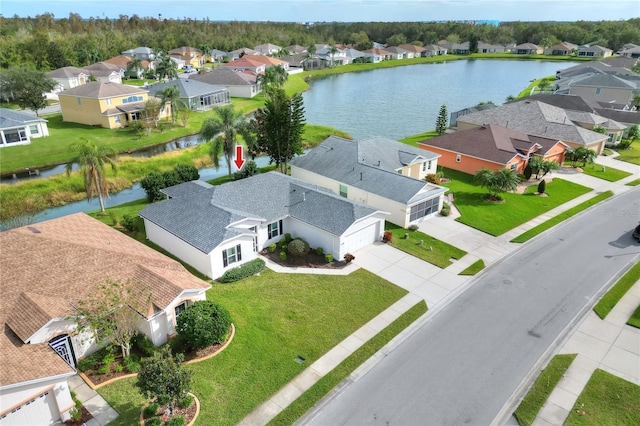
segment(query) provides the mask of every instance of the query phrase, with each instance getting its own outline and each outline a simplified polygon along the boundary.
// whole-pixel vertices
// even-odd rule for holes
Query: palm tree
[[[542,168],[543,162],[542,158],[538,156],[534,156],[529,160],[528,164],[531,168],[536,174],[536,179],[538,179],[539,173]]]
[[[260,77],[266,95],[268,96],[273,89],[282,87],[288,78],[288,74],[286,70],[280,65],[267,68],[264,73]]]
[[[158,63],[156,69],[160,78],[166,77],[171,80],[172,79],[177,78],[177,63],[168,55],[164,53],[160,53],[158,57]]]
[[[177,113],[177,107],[176,103],[180,97],[181,93],[177,85],[171,85],[173,86],[168,86],[163,89],[161,93],[161,102],[163,106],[169,101],[171,109],[172,123],[175,125]]]
[[[105,212],[103,196],[108,196],[108,187],[105,175],[105,165],[108,163],[115,172],[116,168],[115,158],[116,152],[113,148],[105,146],[98,146],[86,140],[82,142],[71,145],[71,150],[77,154],[76,158],[66,165],[67,176],[71,173],[73,162],[78,164],[83,175],[85,189],[89,202],[97,194],[99,200],[101,212]]]
[[[136,78],[139,78],[140,74],[140,70],[143,68],[142,61],[140,58],[133,57],[127,64],[127,66],[126,70],[129,75],[134,71],[135,71]]]
[[[582,167],[584,167],[588,164],[593,163],[596,157],[597,157],[597,153],[593,150],[581,146],[577,148],[573,151],[573,155],[574,161],[582,161]]]
[[[481,186],[487,188],[489,192],[489,198],[493,200],[500,200],[499,193],[509,191],[513,191],[516,189],[519,182],[519,178],[516,171],[506,168],[502,168],[494,172],[494,171],[484,168],[483,168],[475,174],[474,178]]]
[[[316,49],[315,44],[312,43],[307,49],[307,52],[305,56],[305,59],[315,59],[316,55]],[[310,63],[314,64],[314,60]],[[312,68],[314,68],[313,65]]]
[[[331,56],[331,67],[333,67],[334,63],[334,57],[336,53],[339,53],[339,50],[333,45],[332,44],[329,48],[328,52]]]
[[[245,115],[242,112],[234,110],[232,104],[215,109],[217,117],[212,117],[206,118],[202,125],[199,135],[200,141],[211,142],[210,155],[216,168],[219,167],[219,159],[221,152],[225,157],[227,163],[229,178],[231,178],[231,160],[237,140],[238,133],[246,139],[251,139],[250,126]]]
[[[539,170],[543,172],[542,178],[553,171],[556,171],[560,169],[560,165],[555,161],[543,161]]]

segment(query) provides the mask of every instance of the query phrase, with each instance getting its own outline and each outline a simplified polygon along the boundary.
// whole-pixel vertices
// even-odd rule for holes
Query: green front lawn
[[[532,424],[540,410],[557,384],[565,373],[575,358],[577,354],[564,354],[554,356],[545,369],[540,374],[514,413],[514,415],[521,426],[528,426]]]
[[[537,190],[537,185],[530,186],[524,194],[508,193],[500,194],[506,202],[500,203],[494,203],[485,199],[488,193],[486,189],[479,186],[471,175],[449,169],[444,169],[445,177],[451,179],[451,182],[442,184],[450,189],[453,194],[455,207],[460,211],[461,217],[455,220],[492,235],[497,236],[538,216],[572,199],[591,191],[591,189],[556,177],[547,184],[547,197],[541,197],[534,194]]]
[[[550,219],[540,224],[511,240],[511,242],[519,243],[523,243],[571,217],[596,204],[614,195],[612,191],[606,191]]]
[[[640,262],[638,262],[621,277],[605,294],[594,307],[593,309],[598,316],[602,319],[604,319],[627,292],[640,278]]]
[[[606,167],[599,164],[594,164],[587,165],[587,166],[583,168],[583,172],[589,175],[612,182],[618,181],[633,174],[631,173],[610,167]]]
[[[637,139],[636,138],[628,149],[621,150],[617,150],[620,155],[615,158],[618,160],[625,161],[633,164],[640,165],[640,140]]]
[[[593,374],[577,401],[564,424],[566,426],[580,426],[591,425],[595,426],[612,425],[640,425],[640,386],[625,380],[598,368]]]
[[[479,260],[475,262],[466,268],[457,275],[469,276],[472,276],[476,274],[485,268],[485,264],[483,260],[479,258]]]
[[[347,276],[292,274],[279,274],[266,270],[261,274],[233,284],[215,284],[206,296],[229,309],[236,328],[235,338],[228,348],[215,357],[189,366],[193,373],[192,391],[201,401],[201,411],[196,425],[222,425],[235,424],[330,349],[403,296],[406,291],[367,271],[360,269]],[[143,400],[133,388],[134,379],[125,379],[99,389],[100,394],[121,414],[113,425],[131,425],[136,423]],[[302,363],[295,362],[298,355],[306,360]]]
[[[385,230],[390,231],[392,235],[391,245],[396,248],[441,268],[445,268],[452,264],[451,259],[459,259],[468,253],[464,251],[419,231],[411,231],[390,223],[386,221]],[[405,234],[408,234],[408,238],[405,238]]]

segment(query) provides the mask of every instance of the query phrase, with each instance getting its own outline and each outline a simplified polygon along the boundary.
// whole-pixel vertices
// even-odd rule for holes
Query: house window
[[[31,125],[29,126],[30,134],[35,135],[39,134],[39,129],[37,125]]]
[[[4,132],[5,140],[7,144],[21,142],[28,141],[28,139],[26,135],[26,131],[23,127],[23,129],[8,130]]]
[[[596,88],[595,91],[595,95],[599,95],[601,92],[601,88]]]
[[[120,124],[121,122],[120,116],[116,116],[114,121],[115,121],[116,124]]]
[[[427,168],[428,169],[430,170],[431,169],[432,161],[430,161],[432,160],[428,161]]]
[[[609,133],[608,136],[608,141],[606,142],[610,143],[614,142],[614,135],[613,133]]]
[[[280,221],[272,223],[268,225],[268,237],[269,239],[274,238],[280,235],[282,235],[283,231],[282,220],[280,220]]]
[[[422,164],[422,170],[423,172],[427,170],[427,164],[428,163],[424,162]]]
[[[241,261],[241,247],[238,243],[236,246],[223,251],[222,256],[223,254],[223,266],[226,267],[231,264]]]
[[[510,169],[515,171],[517,167],[517,164],[516,163],[512,163],[510,166]]]
[[[339,191],[339,195],[346,198],[348,194],[348,189],[346,185],[340,185]]]
[[[462,155],[458,154],[456,156],[456,162],[461,162],[461,156]]]
[[[415,205],[410,208],[410,222],[415,221],[431,214],[437,212],[439,205],[439,196],[431,199],[427,200]]]
[[[112,104],[111,99],[109,98],[107,99],[106,100],[106,105],[109,106]]]
[[[179,318],[178,317],[187,307],[187,302],[185,301],[176,306],[174,309],[175,318]]]
[[[82,105],[82,101],[80,97],[78,97],[77,100],[78,105]]]

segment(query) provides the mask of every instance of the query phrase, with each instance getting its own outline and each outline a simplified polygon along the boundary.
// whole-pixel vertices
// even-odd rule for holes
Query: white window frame
[[[456,162],[459,162],[457,163],[461,162],[461,156],[460,154],[456,154]]]
[[[223,250],[222,254],[223,258],[223,266],[226,267],[235,263],[239,263],[242,259],[241,252],[241,246],[239,243],[238,245],[231,247],[227,249]]]
[[[177,319],[180,314],[187,308],[187,301],[184,301],[174,307],[174,318],[176,318]]]

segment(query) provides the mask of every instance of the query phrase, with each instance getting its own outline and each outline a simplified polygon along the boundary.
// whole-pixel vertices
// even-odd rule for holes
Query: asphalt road
[[[593,297],[632,261],[640,257],[640,245],[632,239],[631,232],[640,220],[640,187],[613,198],[573,219],[547,235],[530,242],[489,268],[477,278],[470,288],[426,322],[414,333],[359,379],[346,384],[325,403],[303,418],[299,423],[313,425],[490,425],[538,361],[586,308],[594,303]]]

